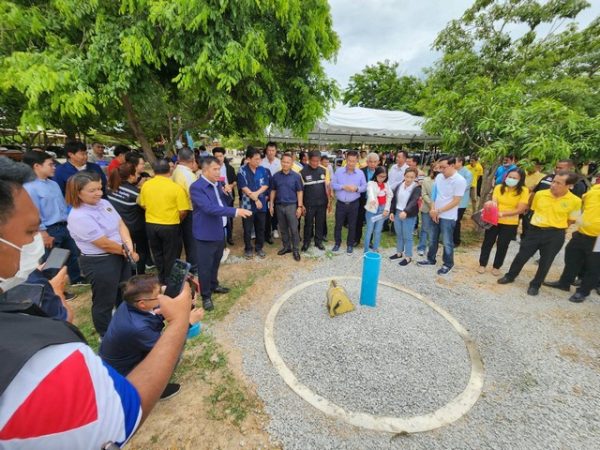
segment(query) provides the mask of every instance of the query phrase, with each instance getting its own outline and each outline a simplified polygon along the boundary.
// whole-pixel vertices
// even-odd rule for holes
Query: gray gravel
[[[445,449],[451,448],[596,449],[600,433],[600,339],[597,331],[600,320],[600,299],[595,293],[582,305],[567,303],[565,293],[543,288],[537,298],[524,294],[530,274],[525,274],[513,285],[497,287],[493,276],[476,274],[474,263],[469,268],[457,266],[448,278],[436,277],[434,268],[401,267],[384,258],[381,278],[410,288],[429,297],[452,314],[471,334],[478,344],[485,366],[485,382],[482,396],[470,412],[457,422],[432,432],[403,436],[365,431],[326,416],[304,402],[289,389],[271,365],[265,352],[263,338],[264,316],[252,308],[238,312],[229,330],[244,354],[244,371],[255,384],[271,420],[268,430],[274,440],[287,449],[351,449],[384,448]],[[446,321],[426,306],[404,294],[380,286],[378,307],[374,310],[364,308],[334,319],[326,317],[323,285],[294,296],[280,312],[276,326],[276,339],[280,353],[302,382],[341,406],[358,411],[405,416],[427,412],[438,407],[464,389],[468,377],[469,363],[464,345]],[[324,276],[360,274],[359,253],[322,259],[311,273],[295,273],[289,286]],[[358,298],[358,284],[344,283],[354,298]],[[511,262],[517,246],[512,244],[506,265]],[[556,262],[559,270],[563,259],[557,256]],[[471,255],[475,262],[478,251]]]

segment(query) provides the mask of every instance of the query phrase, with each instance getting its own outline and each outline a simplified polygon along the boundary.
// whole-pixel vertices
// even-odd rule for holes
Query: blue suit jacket
[[[193,207],[193,235],[195,239],[206,241],[216,241],[223,240],[225,236],[222,217],[235,217],[237,208],[225,206],[220,206],[213,186],[205,178],[201,177],[190,186],[190,195]],[[221,185],[217,188],[223,205],[227,205],[228,202]]]
[[[67,161],[56,168],[56,171],[53,179],[59,186],[64,196],[65,192],[66,184],[69,178],[78,172],[77,168]],[[101,179],[103,192],[106,196],[106,188],[107,180],[105,175],[100,166],[94,163],[87,162],[85,170],[91,172],[95,172],[99,174]]]

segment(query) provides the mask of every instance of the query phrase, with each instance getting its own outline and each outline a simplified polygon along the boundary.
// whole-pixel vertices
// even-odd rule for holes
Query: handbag
[[[482,216],[483,214],[483,210],[480,210],[472,214],[471,219],[481,228],[485,230],[486,230],[492,227],[493,225],[483,220]]]

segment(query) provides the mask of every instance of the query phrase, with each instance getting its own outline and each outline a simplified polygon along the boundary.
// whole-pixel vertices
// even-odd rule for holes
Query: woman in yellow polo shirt
[[[521,169],[517,168],[509,171],[503,182],[495,187],[493,193],[492,200],[486,203],[493,203],[498,206],[499,214],[498,225],[493,226],[485,231],[485,234],[481,249],[479,260],[480,266],[477,273],[484,273],[494,244],[496,244],[496,252],[493,265],[492,274],[496,276],[500,275],[500,269],[503,264],[510,242],[516,237],[519,220],[519,215],[524,213],[528,207],[529,190],[524,186],[525,180],[525,172]]]

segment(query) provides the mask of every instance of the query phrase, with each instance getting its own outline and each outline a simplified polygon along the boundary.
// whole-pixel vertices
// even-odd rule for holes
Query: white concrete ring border
[[[464,341],[471,360],[471,374],[466,387],[462,393],[440,408],[428,414],[409,417],[399,417],[377,416],[366,413],[348,411],[312,391],[298,380],[294,373],[290,370],[281,357],[275,344],[274,333],[276,317],[281,307],[290,297],[311,285],[332,280],[361,280],[358,276],[338,276],[311,280],[301,284],[289,290],[279,297],[269,312],[266,321],[264,331],[264,339],[267,353],[272,363],[288,386],[304,400],[325,414],[344,421],[354,426],[376,431],[396,433],[413,433],[429,431],[449,424],[459,419],[471,409],[478,399],[482,391],[484,375],[483,363],[476,344],[467,331],[456,319],[445,310],[427,298],[406,288],[380,280],[379,284],[401,291],[419,300],[429,306],[448,321],[454,328]]]

